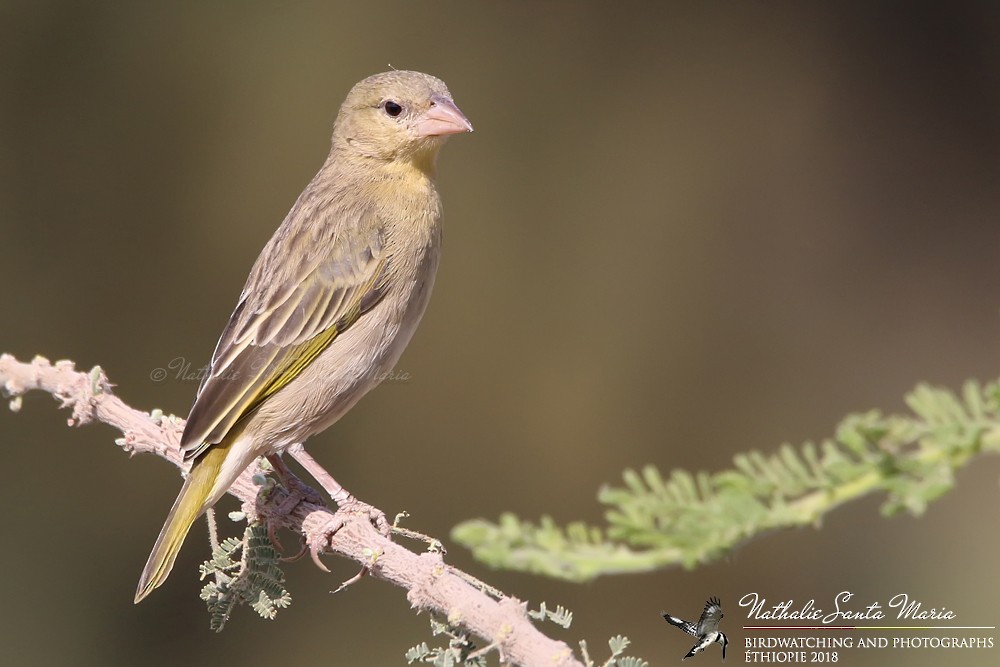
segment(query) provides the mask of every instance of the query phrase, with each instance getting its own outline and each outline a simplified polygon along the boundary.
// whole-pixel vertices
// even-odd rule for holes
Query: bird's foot
[[[338,507],[335,517],[342,513],[361,514],[366,515],[371,523],[382,535],[388,537],[391,527],[386,517],[385,513],[371,505],[358,500],[340,484],[305,451],[300,443],[289,447],[288,451],[330,495]],[[330,532],[331,536],[344,525],[341,519],[335,530]]]
[[[278,514],[287,515],[298,503],[303,501],[319,505],[323,505],[325,501],[319,492],[306,484],[287,467],[279,455],[271,455],[266,457],[271,465],[280,484],[285,489],[287,496],[277,505]]]
[[[287,467],[278,455],[272,455],[267,458],[284,492],[284,498],[280,499],[266,517],[269,538],[271,542],[279,552],[283,552],[284,548],[277,535],[277,530],[282,527],[286,519],[302,501],[324,506],[325,502],[321,494],[303,482]],[[303,555],[304,547],[298,554],[290,559],[295,560]]]
[[[320,555],[329,547],[332,538],[346,525],[347,517],[360,515],[364,516],[383,537],[388,537],[392,529],[384,512],[366,503],[359,501],[342,486],[305,451],[301,444],[296,444],[289,447],[287,451],[330,495],[338,507],[337,511],[322,524],[310,531],[307,541],[310,554],[314,562],[322,571],[330,572],[320,559]],[[374,556],[372,563],[364,566],[356,576],[342,584],[337,590],[341,590],[363,577],[371,568],[374,563]]]
[[[370,524],[384,536],[388,536],[391,531],[391,527],[384,512],[368,504],[358,500],[349,494],[342,494],[338,501],[338,509],[333,515],[328,517],[324,523],[311,530],[307,541],[310,555],[317,567],[326,572],[330,572],[320,558],[321,554],[327,549],[332,539],[347,523],[349,517],[361,515],[368,520]],[[364,565],[356,575],[343,582],[334,592],[339,592],[358,581],[369,573],[377,557],[373,555],[371,564]]]
[[[293,475],[290,479],[280,481],[282,486],[286,492],[286,497],[279,502],[276,509],[280,515],[288,515],[299,503],[304,502],[322,506],[326,501],[320,493]]]
[[[347,497],[337,501],[338,506],[337,515],[341,513],[359,515],[366,517],[371,524],[384,537],[388,537],[392,528],[384,512],[367,503],[360,501],[348,493]]]

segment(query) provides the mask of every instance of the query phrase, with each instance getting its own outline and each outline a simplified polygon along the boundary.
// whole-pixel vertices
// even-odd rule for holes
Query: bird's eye
[[[403,107],[399,104],[391,100],[384,101],[383,107],[386,113],[391,117],[397,117],[403,112]]]

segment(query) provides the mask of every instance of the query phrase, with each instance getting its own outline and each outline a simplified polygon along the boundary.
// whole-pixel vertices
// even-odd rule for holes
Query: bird
[[[726,635],[718,630],[719,624],[724,615],[721,609],[721,602],[717,597],[713,597],[708,600],[697,624],[680,619],[665,612],[661,612],[662,617],[669,623],[677,627],[688,634],[697,637],[698,641],[682,659],[687,659],[704,650],[713,643],[720,643],[722,647],[722,657],[725,661],[725,654],[728,641]]]
[[[235,307],[219,339],[185,425],[179,446],[191,467],[145,565],[134,596],[137,604],[166,580],[192,523],[224,495],[238,476],[261,455],[278,465],[281,454],[335,423],[395,366],[425,311],[435,279],[441,248],[441,203],[434,182],[437,153],[450,135],[474,131],[470,122],[455,103],[443,80],[417,71],[395,70],[367,77],[351,88],[334,121],[329,155],[257,258]],[[338,485],[337,505],[356,500]]]

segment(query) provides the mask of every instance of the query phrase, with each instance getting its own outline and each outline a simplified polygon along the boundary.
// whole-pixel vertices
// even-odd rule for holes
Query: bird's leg
[[[292,456],[320,485],[331,497],[338,506],[338,511],[357,513],[367,515],[373,524],[384,536],[388,536],[390,529],[385,513],[372,506],[357,499],[341,485],[314,459],[305,450],[302,444],[295,444],[287,449]]]
[[[320,569],[330,572],[320,560],[319,556],[329,542],[329,539],[345,525],[344,516],[337,516],[347,512],[365,515],[383,536],[388,536],[391,528],[384,512],[357,499],[333,478],[326,470],[307,453],[301,443],[290,446],[287,451],[327,492],[338,506],[337,514],[318,533],[318,539],[313,539],[310,548],[313,560]],[[339,590],[363,576],[367,568],[363,568],[361,573],[341,586]]]
[[[286,516],[303,500],[319,505],[325,504],[320,494],[300,480],[287,466],[279,454],[273,454],[266,457],[277,477],[279,482],[288,495],[279,503],[275,509],[278,516]],[[274,521],[267,521],[269,539],[279,552],[283,552],[284,550],[275,530],[278,523]],[[296,559],[304,553],[304,549],[292,559]]]

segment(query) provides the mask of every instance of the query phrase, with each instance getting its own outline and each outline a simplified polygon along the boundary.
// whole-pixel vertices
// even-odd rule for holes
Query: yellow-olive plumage
[[[256,260],[235,310],[222,334],[186,424],[181,445],[193,465],[143,570],[134,601],[139,602],[166,579],[192,522],[222,497],[238,475],[258,456],[276,454],[326,428],[342,416],[394,366],[413,333],[427,305],[439,259],[441,206],[433,181],[436,154],[447,135],[473,130],[440,80],[420,72],[392,71],[364,79],[350,91],[335,120],[330,155]]]

